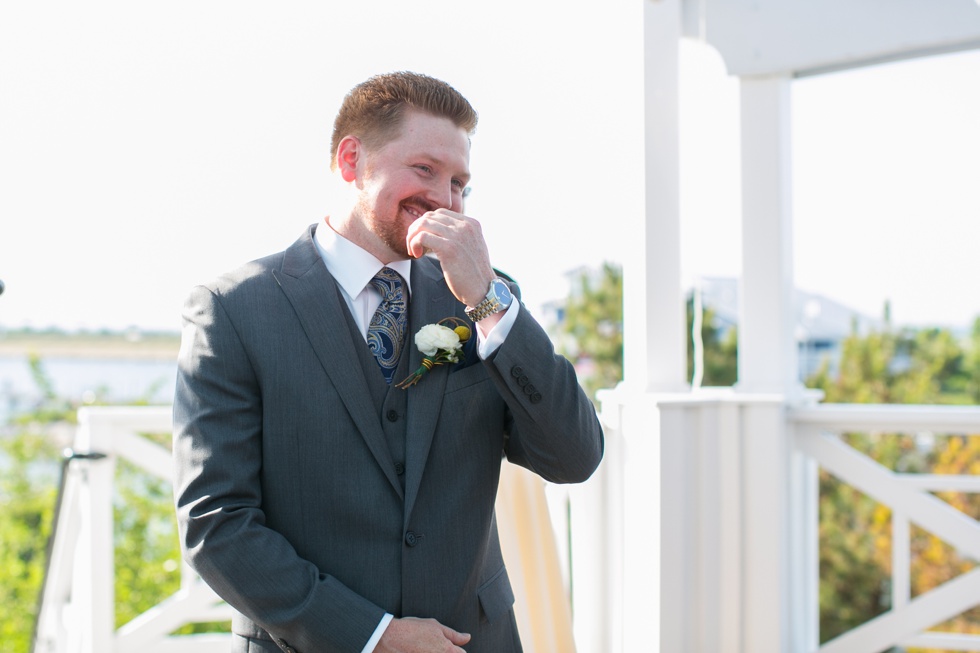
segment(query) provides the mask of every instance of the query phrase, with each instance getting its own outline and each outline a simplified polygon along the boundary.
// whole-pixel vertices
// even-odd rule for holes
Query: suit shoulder
[[[249,262],[216,277],[207,283],[201,284],[216,294],[225,296],[248,290],[254,290],[268,284],[275,284],[274,271],[281,268],[284,252],[279,252]]]

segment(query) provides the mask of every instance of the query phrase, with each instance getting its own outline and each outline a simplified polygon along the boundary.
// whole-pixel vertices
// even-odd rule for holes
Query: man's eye
[[[432,170],[430,166],[426,165],[417,165],[416,168],[422,172],[423,172],[427,174],[431,174]]]
[[[459,189],[463,189],[465,185],[464,185],[462,181],[457,179],[453,179],[452,184],[455,188]]]

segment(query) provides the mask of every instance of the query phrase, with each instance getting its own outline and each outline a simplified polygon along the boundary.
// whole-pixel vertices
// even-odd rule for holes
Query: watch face
[[[513,299],[512,295],[506,283],[499,279],[495,279],[492,283],[492,290],[497,299],[503,307],[509,307]]]

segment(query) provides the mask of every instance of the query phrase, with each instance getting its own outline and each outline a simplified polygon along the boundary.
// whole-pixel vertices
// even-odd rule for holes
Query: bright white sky
[[[330,128],[341,98],[350,87],[375,73],[407,68],[440,77],[462,90],[482,115],[472,152],[473,189],[467,210],[483,222],[495,264],[520,280],[530,307],[565,295],[564,272],[579,266],[619,260],[630,233],[639,166],[640,2],[503,1],[467,4],[457,0],[287,3],[173,1],[153,3],[99,2],[0,3],[0,277],[8,286],[0,301],[0,327],[124,328],[178,329],[180,306],[189,288],[247,260],[284,248],[325,212]],[[794,87],[796,283],[875,316],[889,298],[898,323],[966,325],[980,313],[976,276],[980,223],[980,53],[973,52],[800,81]],[[737,276],[740,265],[737,84],[726,76],[719,58],[704,46],[686,42],[682,50],[683,276]]]

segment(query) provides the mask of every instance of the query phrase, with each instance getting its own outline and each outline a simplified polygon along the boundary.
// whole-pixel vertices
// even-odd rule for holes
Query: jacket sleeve
[[[280,647],[305,653],[313,651],[360,651],[382,619],[384,611],[308,561],[301,558],[285,537],[267,527],[262,507],[261,471],[263,427],[260,385],[236,326],[222,307],[221,298],[206,287],[195,288],[186,304],[174,405],[174,491],[181,542],[186,560],[225,601],[270,633]]]
[[[603,435],[594,407],[578,383],[574,368],[566,358],[556,353],[548,335],[525,308],[521,307],[516,320],[505,340],[487,362],[491,377],[509,409],[507,442],[505,452],[509,460],[534,472],[550,482],[561,483],[577,483],[588,479],[601,462],[604,444]]]

